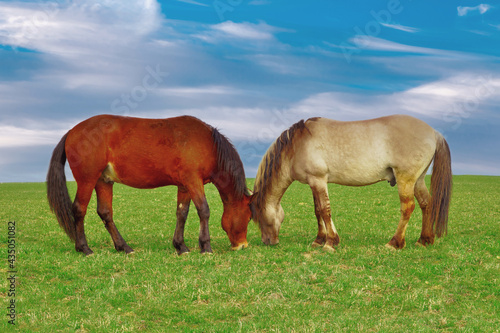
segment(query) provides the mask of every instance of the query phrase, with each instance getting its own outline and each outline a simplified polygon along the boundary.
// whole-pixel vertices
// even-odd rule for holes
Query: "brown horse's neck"
[[[245,193],[238,193],[235,186],[233,178],[226,173],[218,172],[212,178],[212,182],[218,190],[221,198],[224,205],[233,203],[234,202],[238,202],[242,200]]]

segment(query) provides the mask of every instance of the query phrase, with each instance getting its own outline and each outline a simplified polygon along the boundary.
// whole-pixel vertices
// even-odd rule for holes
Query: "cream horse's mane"
[[[252,208],[254,221],[258,221],[263,208],[265,207],[265,203],[266,193],[272,185],[275,180],[279,178],[277,175],[280,171],[287,154],[292,149],[294,139],[303,133],[307,128],[304,120],[301,120],[294,124],[288,129],[283,132],[269,148],[263,157],[258,169],[255,181],[254,190],[254,196]]]

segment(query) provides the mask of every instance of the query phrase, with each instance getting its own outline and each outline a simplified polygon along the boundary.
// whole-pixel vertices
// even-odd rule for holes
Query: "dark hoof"
[[[186,246],[184,242],[180,243],[173,241],[173,245],[176,250],[177,254],[180,255],[191,252],[190,251],[189,248]]]
[[[130,246],[126,245],[122,247],[115,247],[115,249],[119,252],[125,252],[126,254],[130,254],[134,252],[134,251]]]
[[[77,252],[81,252],[85,254],[87,256],[93,255],[94,253],[88,246],[85,246],[81,247],[75,247],[75,248]]]
[[[424,247],[428,245],[432,245],[434,242],[434,237],[425,237],[421,236],[419,240],[418,240],[416,244],[419,245],[424,246]]]
[[[339,245],[340,241],[340,238],[338,234],[335,234],[334,238],[333,239],[333,246],[335,246]]]
[[[402,249],[404,248],[406,244],[404,239],[402,240],[397,239],[399,238],[393,237],[389,243],[385,245],[387,246],[385,247],[396,249]]]
[[[311,245],[314,248],[318,247],[322,247],[326,242],[326,237],[322,237],[318,236],[316,238]]]
[[[179,256],[187,254],[191,253],[190,252],[190,251],[186,246],[185,249],[180,249],[182,250],[176,249],[176,251]]]
[[[203,253],[207,252],[212,253],[211,244],[210,246],[210,241],[204,241],[206,242],[199,241],[199,244],[200,252]]]

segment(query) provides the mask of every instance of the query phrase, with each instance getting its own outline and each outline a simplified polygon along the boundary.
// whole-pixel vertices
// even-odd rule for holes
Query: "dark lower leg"
[[[318,231],[317,236],[312,245],[313,247],[322,246],[325,244],[326,240],[326,234],[327,236],[325,224],[321,216],[320,205],[316,196],[314,196],[315,214],[317,220],[318,226]]]
[[[94,253],[89,247],[86,238],[84,230],[84,219],[86,212],[86,205],[81,205],[76,199],[73,205],[73,212],[75,219],[76,230],[75,249],[78,252],[82,252],[86,255],[90,255]]]
[[[327,248],[332,249],[339,244],[340,240],[339,236],[333,222],[331,218],[331,207],[328,194],[326,183],[316,189],[313,187],[313,192],[316,198],[318,207],[317,209],[322,220],[322,226],[324,226],[326,233],[326,238],[324,247]],[[321,228],[318,232],[319,236],[323,236],[320,234]]]
[[[433,225],[429,214],[430,212],[429,205],[431,198],[427,188],[423,180],[416,183],[415,195],[422,211],[422,228],[421,235],[417,243],[425,246],[429,244],[433,244],[435,235],[434,236]]]
[[[204,204],[202,206],[198,211],[200,219],[200,224],[199,245],[201,253],[211,253],[212,251],[210,241],[209,228],[208,223],[210,214],[208,205],[205,200]]]
[[[114,243],[114,246],[117,251],[123,251],[128,254],[134,252],[132,248],[127,244],[117,229],[112,218],[100,217],[103,219],[106,228],[110,234]]]
[[[184,231],[185,225],[189,211],[189,208],[191,199],[187,191],[179,188],[178,191],[177,206],[177,210],[176,214],[177,218],[176,226],[173,239],[173,245],[179,255],[189,252],[189,248],[185,245],[184,238]]]
[[[408,195],[400,196],[401,206],[401,216],[396,233],[386,246],[392,247],[396,249],[401,249],[405,247],[405,234],[408,222],[413,211],[415,206],[413,196]]]
[[[123,251],[127,253],[132,253],[133,249],[127,244],[119,232],[113,220],[112,199],[113,193],[112,189],[113,183],[106,183],[101,180],[99,180],[95,188],[97,197],[97,212],[100,217],[104,223],[106,228],[110,235],[113,241],[115,249],[118,251]]]

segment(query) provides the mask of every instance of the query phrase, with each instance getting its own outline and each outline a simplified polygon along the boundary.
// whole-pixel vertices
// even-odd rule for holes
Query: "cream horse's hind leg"
[[[411,181],[406,181],[397,179],[398,189],[401,206],[401,215],[400,220],[398,224],[397,230],[394,236],[386,246],[390,248],[401,249],[405,247],[405,234],[409,219],[415,207],[414,196],[414,192],[415,182]]]
[[[417,245],[421,245],[425,246],[428,244],[433,244],[434,242],[435,234],[434,236],[433,224],[430,219],[430,205],[431,197],[427,188],[425,184],[425,171],[424,174],[420,177],[415,186],[415,195],[422,211],[422,228],[421,235],[418,241],[417,240]]]
[[[331,209],[326,180],[309,180],[309,184],[312,190],[315,204],[315,210],[318,221],[318,235],[316,239],[313,243],[313,246],[318,246],[324,243],[324,248],[327,250],[334,251],[334,246],[339,245],[340,239],[331,217]]]

